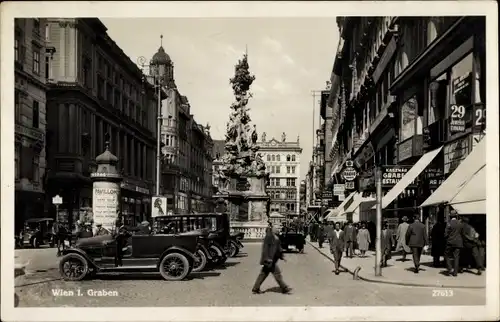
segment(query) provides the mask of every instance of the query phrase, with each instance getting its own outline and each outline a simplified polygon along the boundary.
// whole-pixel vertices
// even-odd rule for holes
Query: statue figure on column
[[[263,132],[261,136],[261,140],[262,142],[266,142],[266,132]]]
[[[284,131],[282,134],[282,142],[285,142],[286,140],[286,134]]]

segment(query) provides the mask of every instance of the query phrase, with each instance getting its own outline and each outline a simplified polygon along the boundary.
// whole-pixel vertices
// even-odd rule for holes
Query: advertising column
[[[93,181],[93,200],[92,205],[93,221],[94,229],[97,224],[101,224],[103,228],[111,232],[115,229],[115,223],[120,214],[121,194],[121,189],[120,185],[122,178],[118,172],[116,166],[119,160],[109,150],[109,145],[107,141],[106,146],[106,151],[95,159],[98,166],[96,172],[91,174],[91,178]]]

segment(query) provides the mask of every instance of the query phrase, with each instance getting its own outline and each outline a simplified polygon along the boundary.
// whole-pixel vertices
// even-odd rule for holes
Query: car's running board
[[[109,265],[111,266],[100,267],[99,270],[102,271],[107,271],[126,270],[139,270],[152,269],[156,270],[158,266],[154,265],[135,265],[117,266],[112,265],[114,266]]]

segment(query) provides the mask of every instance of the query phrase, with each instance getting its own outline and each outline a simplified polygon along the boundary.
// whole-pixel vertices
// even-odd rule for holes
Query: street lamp
[[[169,84],[169,79],[172,74],[169,69],[172,65],[170,58],[162,46],[162,41],[163,35],[160,36],[161,41],[161,45],[156,54],[154,55],[149,64],[146,64],[147,59],[141,55],[138,59],[138,63],[144,71],[145,66],[149,68],[149,75],[144,74],[144,77],[148,83],[152,84],[157,92],[158,97],[157,126],[157,144],[156,151],[157,155],[156,164],[156,195],[160,196],[161,163],[161,126],[162,122],[161,99],[162,89]]]

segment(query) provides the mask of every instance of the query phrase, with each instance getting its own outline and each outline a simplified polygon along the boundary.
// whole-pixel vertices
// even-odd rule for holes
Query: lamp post
[[[149,68],[149,75],[143,74],[147,82],[152,84],[157,92],[158,99],[157,102],[158,106],[157,115],[157,142],[156,151],[157,155],[156,162],[156,187],[155,192],[158,197],[160,194],[161,166],[161,128],[162,122],[161,99],[162,89],[168,85],[167,75],[167,67],[169,67],[170,60],[168,56],[165,52],[162,46],[162,41],[163,35],[161,35],[161,45],[159,51],[154,55],[149,64],[146,64],[147,59],[141,55],[138,59],[138,63],[144,71],[145,66]]]

